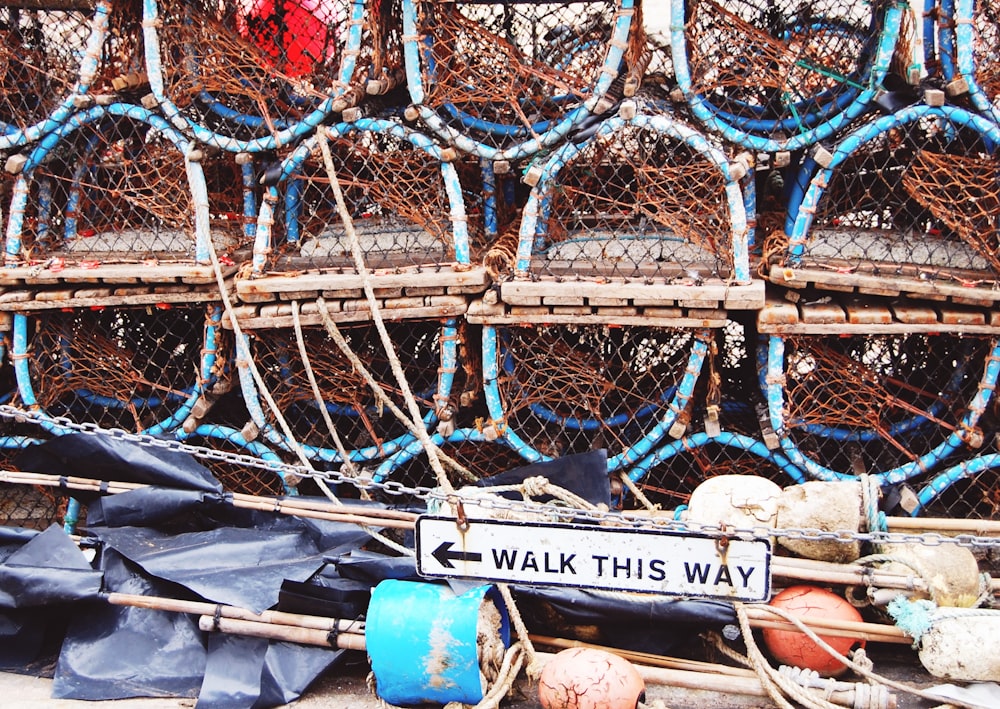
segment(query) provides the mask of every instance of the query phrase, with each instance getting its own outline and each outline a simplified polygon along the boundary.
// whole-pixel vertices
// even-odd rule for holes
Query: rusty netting
[[[169,421],[190,397],[201,378],[201,360],[208,327],[205,306],[116,307],[43,312],[30,316],[28,323],[29,339],[26,352],[11,354],[29,359],[30,381],[18,381],[22,396],[29,387],[41,407],[50,415],[134,431],[145,430]],[[173,422],[172,427],[180,426],[180,420]]]
[[[675,328],[584,326],[532,326],[498,328],[498,389],[504,415],[503,425],[538,451],[553,457],[605,447],[611,456],[625,451],[651,432],[669,411],[684,375],[695,336],[691,330]]]
[[[64,137],[50,153],[50,159],[33,170],[23,224],[21,229],[22,259],[31,260],[58,256],[68,261],[108,260],[126,258],[133,261],[151,258],[192,260],[195,246],[194,207],[183,156],[172,141],[143,121],[110,117],[86,124]]]
[[[198,462],[209,470],[225,491],[257,496],[275,496],[284,495],[289,491],[283,483],[282,477],[276,470],[266,468],[266,461],[281,465],[280,458],[258,442],[247,444],[237,430],[209,423],[192,434],[184,436],[185,443],[197,446],[207,454],[198,456]],[[253,456],[262,460],[260,465],[244,465],[227,455]]]
[[[211,216],[211,228],[213,240],[219,251],[227,251],[230,257],[234,258],[240,250],[248,251],[253,245],[258,206],[260,202],[262,190],[259,181],[259,161],[252,159],[250,153],[237,157],[230,153],[221,152],[205,157],[200,162],[204,176]]]
[[[994,3],[982,0],[975,3],[973,17],[974,39],[973,54],[975,65],[975,76],[976,82],[986,95],[994,107],[994,114],[1000,113],[1000,8]]]
[[[954,433],[964,440],[974,439],[968,423],[981,414],[974,401],[993,344],[988,337],[908,334],[837,336],[802,335],[785,337],[783,431],[801,452],[829,468],[850,473],[879,473],[909,464],[934,450]]]
[[[816,0],[805,4],[792,0],[730,0],[724,3],[707,0],[687,0],[685,8],[685,35],[692,90],[705,98],[718,109],[740,120],[790,121],[808,123],[830,110],[846,95],[857,93],[867,79],[864,75],[878,40],[880,15],[877,3],[845,3],[840,0]]]
[[[995,156],[979,156],[949,155],[925,150],[918,153],[903,176],[903,186],[912,197],[932,215],[988,261],[993,271],[1000,274],[1000,243],[996,237],[1000,223],[1000,183],[998,169],[1000,162]]]
[[[807,232],[800,229],[805,222],[799,219],[790,237],[802,244],[801,265],[848,269],[864,273],[889,274],[968,283],[996,278],[996,241],[978,230],[996,233],[1000,187],[996,177],[997,158],[979,131],[943,116],[925,115],[877,132],[835,165],[824,185],[812,184],[823,189]]]
[[[47,117],[76,90],[96,94],[129,96],[131,92],[143,91],[143,63],[141,39],[141,4],[136,0],[114,0],[85,9],[51,9],[8,6],[2,10],[0,54],[0,131],[6,133],[31,127]],[[88,42],[96,49],[96,54],[87,58]],[[87,60],[95,62],[88,72],[81,72]]]
[[[383,457],[385,443],[411,435],[389,408],[379,401],[362,375],[322,327],[304,326],[301,331],[311,370],[322,399],[318,402],[304,364],[295,333],[288,329],[253,330],[253,355],[265,383],[297,440],[311,457],[330,459],[338,454],[334,437],[323,414],[325,408],[338,438],[350,453],[366,459]],[[385,323],[408,384],[422,411],[426,414],[435,410],[440,366],[441,325],[434,320]],[[340,327],[352,351],[369,371],[387,397],[405,412],[409,411],[377,331],[371,323]],[[273,412],[261,401],[260,406],[269,425],[276,426]]]
[[[512,132],[526,139],[544,131],[545,122],[562,118],[570,108],[583,102],[593,90],[608,53],[619,3],[606,1],[585,3],[536,3],[420,2],[418,13],[418,34],[428,38],[421,69],[426,104],[453,121],[460,130],[480,135],[499,144]],[[637,30],[636,36],[634,54],[642,51],[642,33]]]
[[[395,135],[371,132],[354,132],[330,142],[334,168],[368,268],[375,269],[450,264],[455,262],[452,211],[439,160]],[[350,244],[318,149],[287,182],[283,211],[275,219],[275,270],[287,267],[355,270]]]
[[[157,30],[165,97],[181,110],[188,121],[227,137],[249,140],[265,137],[296,123],[320,107],[327,98],[344,97],[340,110],[356,103],[364,93],[367,73],[377,61],[401,63],[400,50],[389,51],[382,46],[385,38],[373,39],[371,24],[358,17],[351,18],[358,4],[347,0],[320,3],[307,0],[258,0],[248,3],[213,3],[200,0],[162,0],[158,6],[160,24]],[[351,21],[364,26],[361,35],[351,35]],[[353,74],[344,62],[346,56],[356,60],[357,69]]]
[[[709,277],[729,278],[733,268],[733,221],[724,177],[717,165],[694,147],[655,131],[628,124],[608,135],[597,135],[553,177],[551,204],[543,208],[543,232],[547,247],[541,255],[544,269],[556,275],[564,273],[618,276]]]

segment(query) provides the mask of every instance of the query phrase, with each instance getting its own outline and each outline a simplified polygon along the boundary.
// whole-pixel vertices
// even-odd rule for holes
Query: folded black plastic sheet
[[[507,471],[479,480],[477,485],[485,487],[516,485],[531,477],[543,476],[551,483],[570,491],[593,504],[611,505],[610,479],[607,470],[607,452],[604,448],[592,451],[564,456],[548,461],[534,463]],[[521,499],[520,493],[508,492],[500,495],[514,499]],[[543,502],[551,500],[551,496],[544,496],[537,500]]]
[[[198,627],[196,616],[148,609],[98,603],[79,608],[68,628],[57,663],[52,692],[53,697],[92,700],[106,700],[136,697],[196,697],[202,683],[207,659],[204,636]],[[130,594],[178,597],[178,589],[173,585],[150,577],[134,567],[113,550],[105,550],[100,560],[108,590]]]
[[[222,486],[207,469],[188,453],[155,445],[138,443],[103,434],[71,433],[50,439],[22,450],[15,459],[20,470],[63,476],[75,476],[98,480],[127,482],[209,492],[222,493]],[[88,494],[74,491],[73,496],[82,499],[92,499],[98,493]]]
[[[734,607],[725,601],[705,599],[663,597],[650,594],[630,594],[570,588],[535,587],[519,585],[514,588],[518,603],[526,605],[526,615],[534,608],[551,627],[538,629],[545,631],[558,630],[560,625],[574,625],[595,626],[600,629],[602,641],[609,645],[625,649],[658,654],[667,654],[686,644],[697,635],[709,629],[718,629],[737,622]],[[547,612],[540,614],[536,610],[542,608]]]
[[[101,588],[102,573],[93,569],[80,549],[58,526],[53,525],[43,532],[34,535],[12,534],[6,536],[26,540],[19,546],[9,543],[0,547],[0,608],[11,609],[37,607],[97,598]]]
[[[224,504],[225,496],[218,493],[151,486],[90,500],[87,506],[87,525],[93,527],[157,526],[192,512],[204,510],[210,507]]]
[[[48,658],[57,652],[72,605],[76,601],[95,598],[100,590],[101,573],[92,569],[79,549],[57,526],[43,532],[19,527],[0,527],[0,645],[0,669],[34,674],[45,673]]]

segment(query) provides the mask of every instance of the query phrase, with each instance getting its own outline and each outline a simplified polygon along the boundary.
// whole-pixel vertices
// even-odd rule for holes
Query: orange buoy
[[[762,630],[764,644],[774,659],[781,663],[815,671],[825,676],[837,676],[846,672],[847,667],[818,645],[804,633],[766,628]],[[797,585],[785,589],[771,600],[770,605],[801,618],[818,618],[855,621],[863,620],[858,610],[842,597],[826,589],[807,585]],[[845,655],[857,645],[864,647],[864,641],[858,641],[851,638],[823,636],[819,634],[822,639],[841,654]]]
[[[539,700],[543,709],[636,709],[639,702],[645,699],[645,684],[637,670],[626,660],[609,652],[592,648],[571,648],[559,652],[545,665],[539,681]]]

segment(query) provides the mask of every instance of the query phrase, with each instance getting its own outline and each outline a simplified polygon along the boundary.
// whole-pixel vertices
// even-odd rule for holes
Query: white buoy
[[[893,559],[898,559],[900,563],[891,563],[882,568],[888,571],[910,574],[920,577],[928,585],[928,593],[916,592],[906,594],[913,598],[930,598],[939,607],[971,608],[975,606],[982,592],[982,580],[977,560],[969,548],[954,544],[928,545],[914,543],[884,545],[882,552]]]
[[[778,504],[776,526],[783,529],[812,529],[828,532],[846,531],[857,532],[863,528],[862,497],[861,483],[852,481],[810,481],[783,489]],[[812,540],[793,538],[779,538],[778,542],[784,547],[798,555],[809,559],[839,563],[847,563],[858,559],[861,555],[861,543],[854,538]]]
[[[948,608],[934,614],[931,628],[921,636],[919,658],[922,665],[933,676],[953,681],[970,682],[974,681],[989,682],[1000,681],[1000,611],[968,611],[955,615],[948,615]]]

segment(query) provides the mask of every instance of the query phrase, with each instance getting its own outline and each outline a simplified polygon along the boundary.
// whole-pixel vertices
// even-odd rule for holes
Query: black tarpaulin
[[[548,461],[534,463],[478,480],[477,485],[484,487],[512,485],[518,484],[531,477],[543,476],[551,483],[567,490],[595,505],[611,505],[610,479],[607,470],[607,452],[604,448],[592,451],[569,455]],[[511,492],[500,495],[514,499],[521,499],[520,494]],[[544,502],[551,500],[550,496],[544,496],[537,501]]]
[[[57,526],[53,525],[43,532],[28,537],[21,546],[6,545],[3,549],[5,556],[0,564],[0,608],[12,609],[42,606],[96,598],[101,588],[101,573],[94,570],[76,544]]]
[[[97,480],[126,482],[219,493],[224,489],[210,472],[188,453],[148,444],[144,445],[106,435],[69,433],[23,449],[15,459],[20,470],[56,475],[77,476]],[[74,491],[73,495],[81,499],[92,498],[97,493],[87,495]]]

